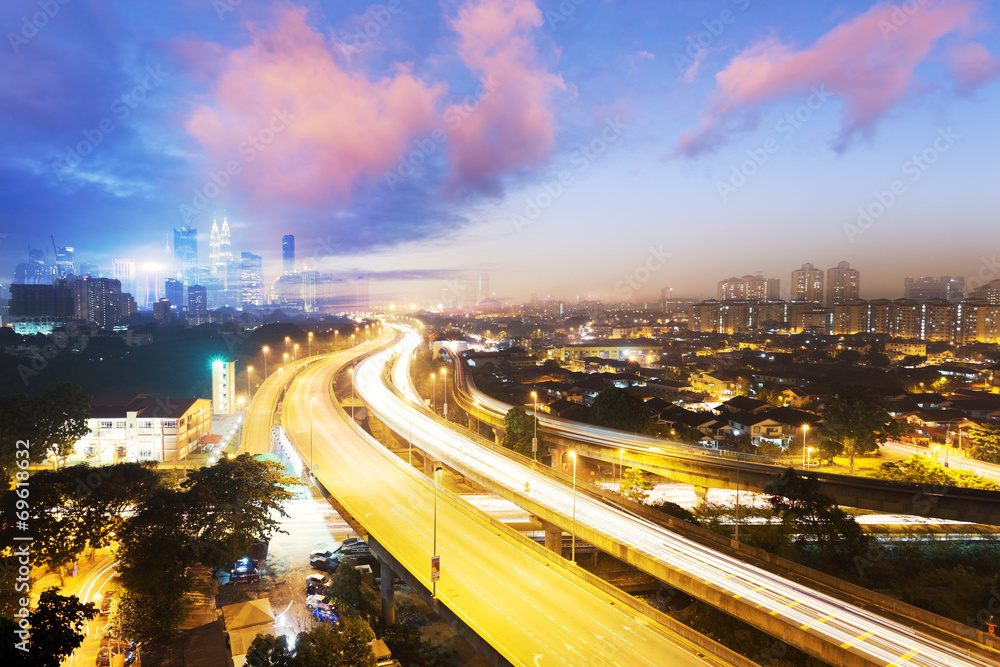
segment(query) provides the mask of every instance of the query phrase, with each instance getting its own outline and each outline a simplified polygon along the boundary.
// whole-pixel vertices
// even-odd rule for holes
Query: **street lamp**
[[[436,545],[437,533],[437,517],[438,495],[438,482],[439,474],[442,470],[442,466],[435,466],[434,471],[434,488],[435,492],[434,507],[433,535],[432,554],[432,559],[438,557]],[[436,599],[436,582],[437,580],[432,577],[432,599]]]
[[[310,467],[309,474],[312,478],[314,468],[313,461],[313,435],[314,431],[313,426],[313,407],[316,397],[314,396],[310,398]]]
[[[432,380],[432,412],[436,413],[436,376],[433,372],[430,376]]]
[[[443,411],[444,419],[447,420],[447,369],[442,367],[441,374],[442,372],[443,388]]]
[[[807,455],[806,446],[806,437],[808,429],[808,424],[803,424],[802,428],[803,430],[803,444],[802,442],[803,450],[803,470],[805,470],[806,464],[806,453]]]
[[[351,412],[352,420],[354,420],[354,395],[353,374],[353,367],[349,369],[349,375],[351,387],[352,394],[351,395]]]
[[[283,354],[283,365],[287,365],[289,355],[290,354],[286,352],[284,353]]]
[[[814,447],[808,447],[806,450],[806,458],[807,466],[811,460],[811,452],[814,451]]]
[[[250,365],[248,365],[247,370],[247,396],[249,401],[252,391],[252,379],[253,367]]]
[[[287,355],[288,350],[288,346],[290,341],[290,337],[287,335],[284,339],[285,347],[285,352]]]
[[[313,337],[313,332],[309,330],[308,335],[308,356],[312,357],[311,350],[311,345]]]
[[[266,367],[267,359],[267,355],[269,351],[269,346],[263,346],[262,351],[264,362],[264,372],[265,380],[267,377],[267,372]]]
[[[293,347],[293,353],[292,357],[294,361],[297,357],[297,351],[300,346],[297,342]]]
[[[577,457],[575,451],[570,451],[569,455],[573,463],[573,488],[572,530],[571,534],[572,538],[571,545],[571,561],[575,563],[575,540],[576,518],[576,481]]]
[[[531,393],[534,403],[533,411],[534,431],[532,442],[532,448],[533,460],[537,460],[537,426],[538,422],[537,413],[537,392],[533,391]]]

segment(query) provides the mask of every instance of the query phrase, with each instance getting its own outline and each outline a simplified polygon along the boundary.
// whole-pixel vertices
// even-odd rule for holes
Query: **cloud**
[[[952,76],[956,79],[959,91],[965,93],[970,92],[997,76],[1000,71],[1000,61],[994,56],[982,45],[978,43],[968,43],[955,46],[949,50],[948,55]]]
[[[532,0],[469,0],[459,10],[450,23],[460,38],[458,53],[467,67],[483,81],[483,92],[468,103],[451,104],[444,114],[449,128],[448,158],[451,164],[450,186],[458,191],[464,189],[495,195],[502,191],[500,180],[506,174],[544,162],[555,144],[554,130],[555,120],[548,104],[554,91],[566,89],[561,77],[548,71],[540,62],[532,34],[544,24],[542,14]]]
[[[774,38],[758,42],[734,58],[716,77],[716,87],[701,114],[698,128],[681,136],[675,153],[690,157],[715,149],[727,141],[730,132],[761,106],[788,97],[807,94],[812,86],[823,86],[836,96],[843,98],[845,106],[837,148],[843,150],[854,138],[870,133],[885,113],[910,93],[916,68],[925,61],[939,40],[953,33],[959,41],[972,30],[977,3],[973,0],[929,0],[908,14],[893,4],[881,3],[832,29],[809,48],[798,50]],[[994,58],[978,45],[966,44],[953,50],[953,73],[962,85],[978,85],[996,73]]]
[[[304,8],[282,9],[272,30],[250,25],[251,44],[228,53],[208,104],[198,107],[187,121],[187,131],[202,144],[216,171],[235,159],[242,171],[233,178],[233,186],[259,200],[264,198],[304,206],[348,203],[355,185],[361,178],[382,176],[409,147],[411,137],[433,128],[439,117],[437,106],[446,89],[442,84],[427,84],[412,74],[406,65],[397,65],[391,75],[374,80],[344,67],[337,48],[307,24]],[[288,120],[286,124],[271,125],[277,114]]]

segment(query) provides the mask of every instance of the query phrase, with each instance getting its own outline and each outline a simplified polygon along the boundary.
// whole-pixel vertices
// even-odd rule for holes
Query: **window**
[[[112,421],[110,420],[102,420],[100,423],[100,428],[104,429],[108,429],[112,428]]]
[[[115,423],[115,428],[123,429],[126,428],[126,421],[124,420],[117,420]]]
[[[163,427],[166,428],[176,428],[177,426],[177,421],[175,420],[165,420],[163,423]]]
[[[139,422],[139,428],[151,429],[153,427],[153,423],[152,420],[143,420]]]

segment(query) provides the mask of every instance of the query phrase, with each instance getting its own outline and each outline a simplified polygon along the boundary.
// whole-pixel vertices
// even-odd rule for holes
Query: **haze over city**
[[[490,272],[493,295],[518,302],[534,294],[562,299],[652,299],[670,287],[674,296],[713,297],[717,280],[752,273],[780,279],[787,299],[789,273],[807,261],[825,270],[845,260],[863,273],[862,298],[899,297],[905,275],[974,276],[997,271],[993,255],[998,194],[993,182],[998,144],[997,5],[977,1],[759,3],[748,0],[667,3],[480,1],[432,3],[287,3],[223,0],[208,4],[59,3],[40,28],[31,21],[37,3],[8,2],[0,12],[7,42],[1,71],[3,116],[0,282],[8,283],[31,247],[51,254],[53,244],[75,247],[78,259],[108,270],[114,257],[133,257],[139,267],[166,265],[174,228],[198,229],[199,263],[205,263],[212,221],[228,218],[237,247],[263,256],[265,281],[280,274],[280,238],[294,233],[301,266],[346,276],[371,275],[371,301],[430,303],[452,279]],[[639,289],[620,288],[630,275]]]

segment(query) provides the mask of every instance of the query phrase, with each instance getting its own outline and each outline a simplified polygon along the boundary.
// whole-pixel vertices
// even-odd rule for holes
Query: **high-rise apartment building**
[[[936,277],[921,277],[915,278],[911,276],[904,278],[904,298],[921,301],[941,299],[952,302],[958,302],[963,299],[965,288],[965,279],[961,277],[946,276]]]
[[[166,278],[164,284],[164,296],[170,303],[171,307],[176,311],[181,310],[184,299],[184,288],[183,283],[179,280],[171,278]]]
[[[317,312],[317,286],[319,275],[318,271],[306,270],[301,273],[301,288],[303,308],[304,312]]]
[[[75,249],[72,247],[57,247],[56,254],[55,279],[64,279],[74,275],[76,271],[75,266]]]
[[[804,263],[801,268],[792,272],[791,277],[791,285],[790,300],[795,301],[806,301],[819,304],[824,303],[824,272],[820,269],[815,268],[812,263]]]
[[[289,234],[282,236],[282,257],[283,275],[291,275],[295,273],[295,240],[294,235]]]
[[[766,279],[759,275],[755,276],[747,274],[742,277],[732,277],[719,282],[717,286],[718,299],[723,301],[732,300],[775,300],[780,298],[780,279]]]
[[[199,285],[195,285],[188,288],[188,312],[190,316],[201,316],[207,314],[207,291],[206,287]]]
[[[186,226],[179,229],[174,229],[174,256],[179,275],[184,285],[188,286],[197,283],[197,229]]]
[[[489,273],[483,272],[479,274],[478,292],[476,304],[479,304],[486,300],[491,298],[489,278]]]
[[[848,262],[842,261],[835,267],[828,270],[826,284],[827,305],[831,305],[860,298],[860,271],[851,268]]]
[[[241,287],[241,306],[244,308],[263,305],[262,257],[249,252],[242,252],[240,265]]]

